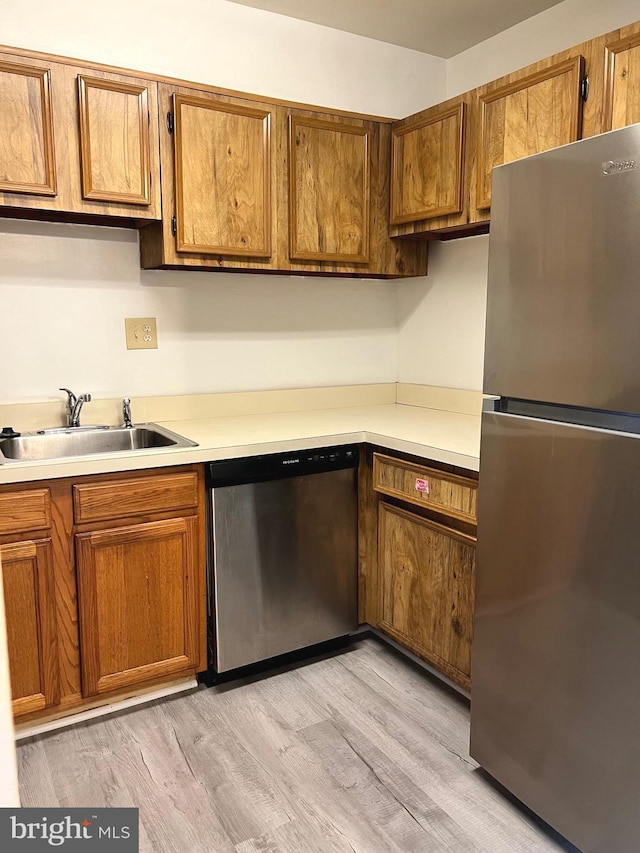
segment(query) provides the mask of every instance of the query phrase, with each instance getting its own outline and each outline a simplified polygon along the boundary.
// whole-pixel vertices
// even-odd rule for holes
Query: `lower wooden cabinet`
[[[444,466],[404,454],[392,454],[365,445],[361,450],[359,476],[359,622],[370,625],[390,637],[467,690],[472,686],[470,681],[475,585],[476,512],[477,477],[471,472],[450,466]]]
[[[83,693],[88,696],[108,692],[154,678],[187,672],[197,667],[197,624],[198,618],[194,556],[197,551],[196,518],[188,517],[161,521],[76,535],[76,542],[82,657]]]
[[[60,692],[56,615],[51,538],[39,540],[22,541],[0,546],[0,556],[5,604],[9,661],[14,713],[16,717],[46,709],[58,703]]]
[[[0,486],[0,556],[4,589],[14,716],[24,722],[62,715],[147,690],[160,683],[192,675],[206,667],[205,500],[203,466],[187,465],[179,467],[49,481],[28,486]]]
[[[476,537],[452,529],[400,508],[381,502],[379,508],[379,569],[381,601],[380,611],[381,621],[378,627],[433,665],[454,681],[468,689],[470,685],[471,650],[473,626],[475,553]]]

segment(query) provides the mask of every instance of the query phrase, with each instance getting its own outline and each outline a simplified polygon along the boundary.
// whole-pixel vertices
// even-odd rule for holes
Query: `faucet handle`
[[[71,408],[75,405],[76,401],[76,396],[71,390],[67,388],[62,387],[58,389],[64,392],[68,395],[67,404],[67,408]]]

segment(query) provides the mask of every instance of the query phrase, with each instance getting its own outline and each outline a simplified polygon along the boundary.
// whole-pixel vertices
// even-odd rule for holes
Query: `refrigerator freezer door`
[[[493,413],[483,415],[476,601],[472,671],[471,754],[491,774],[533,810],[586,853],[625,853],[640,849],[640,732],[640,437]]]
[[[516,398],[622,412],[640,412],[640,123],[496,168],[493,175],[484,393]]]

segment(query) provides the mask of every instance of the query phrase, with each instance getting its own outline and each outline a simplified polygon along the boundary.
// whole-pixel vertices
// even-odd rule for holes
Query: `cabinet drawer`
[[[377,492],[433,510],[456,519],[472,523],[476,523],[477,481],[396,459],[380,454],[374,454],[373,475],[374,488]]]
[[[73,492],[74,515],[76,523],[82,523],[132,517],[151,513],[177,510],[194,509],[198,506],[198,476],[193,471],[162,476],[152,476],[144,478],[111,481],[101,483],[74,485]]]
[[[50,493],[49,489],[33,489],[25,491],[5,493],[0,495],[0,534],[16,534],[21,532],[46,529],[50,528],[51,522]]]

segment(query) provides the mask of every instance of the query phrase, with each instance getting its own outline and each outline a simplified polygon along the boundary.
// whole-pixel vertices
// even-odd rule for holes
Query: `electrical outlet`
[[[158,349],[156,318],[125,318],[126,344],[128,349]]]

